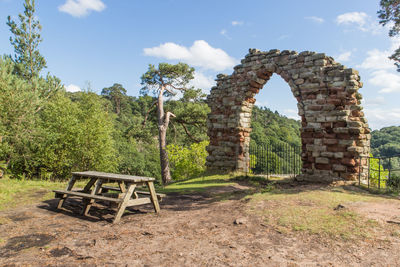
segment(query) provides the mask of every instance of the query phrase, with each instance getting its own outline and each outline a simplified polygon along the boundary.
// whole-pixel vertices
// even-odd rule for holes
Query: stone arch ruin
[[[235,67],[232,75],[218,74],[217,79],[217,85],[211,89],[207,102],[211,109],[208,119],[208,133],[210,141],[208,148],[207,167],[211,170],[228,172],[233,171],[248,172],[249,164],[249,149],[251,126],[251,114],[255,101],[255,96],[274,73],[280,75],[289,85],[295,98],[298,102],[298,109],[301,120],[302,159],[303,163],[302,173],[297,179],[316,181],[322,181],[345,180],[350,181],[365,177],[367,170],[367,160],[360,157],[369,156],[370,138],[370,131],[360,104],[361,96],[358,91],[362,86],[358,72],[351,68],[347,68],[325,54],[306,51],[302,52],[272,50],[265,52],[250,48],[248,55]]]

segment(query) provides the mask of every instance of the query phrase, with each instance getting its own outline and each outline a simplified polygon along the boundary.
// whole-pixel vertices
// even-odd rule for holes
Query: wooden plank
[[[75,196],[83,198],[92,199],[96,199],[105,201],[116,202],[122,202],[122,199],[115,198],[102,196],[98,195],[92,195],[90,194],[73,191],[61,190],[54,190],[52,191],[59,195],[66,195]]]
[[[103,185],[102,187],[103,189],[117,191],[121,191],[119,187],[116,187]],[[140,195],[150,195],[150,192],[144,191],[139,191],[135,190],[134,192]],[[158,197],[160,199],[167,196],[165,195],[167,194],[160,193],[156,193],[156,194]]]
[[[151,203],[151,199],[149,198],[139,198],[137,199],[132,199],[128,201],[127,207],[140,205],[147,204]]]
[[[127,190],[117,211],[117,213],[113,221],[113,223],[115,223],[119,222],[120,219],[126,208],[131,197],[136,187],[136,185],[134,184],[129,184]]]
[[[84,200],[84,206],[82,212],[83,215],[87,216],[90,209],[92,205],[95,201],[95,199],[93,198],[88,199],[90,200]],[[99,195],[101,192],[102,188],[101,188],[103,181],[100,179],[98,179],[93,190],[92,190],[90,195],[93,196]]]
[[[70,180],[66,188],[66,191],[70,191],[73,187],[76,181],[76,177],[73,175]],[[61,208],[64,202],[68,195],[67,194],[63,194],[60,199],[58,204],[57,207],[59,209]]]
[[[144,191],[134,191],[137,193],[143,195],[150,195],[150,192]],[[156,193],[156,195],[160,198],[166,197],[166,194],[160,193]]]
[[[84,186],[83,192],[89,192],[91,187],[92,187],[97,180],[99,178],[91,178],[90,180],[85,187]]]
[[[103,179],[132,182],[142,182],[153,181],[156,179],[151,177],[146,177],[127,175],[111,173],[108,173],[92,171],[86,171],[84,172],[75,172],[71,173],[75,176],[84,177],[90,177],[88,178],[94,177]]]
[[[159,213],[160,211],[160,209],[157,197],[155,190],[154,185],[152,181],[148,181],[150,182],[146,182],[150,193],[151,200],[152,202],[156,213]]]
[[[124,193],[126,192],[126,187],[124,182],[120,181],[118,181],[118,185],[121,192]]]

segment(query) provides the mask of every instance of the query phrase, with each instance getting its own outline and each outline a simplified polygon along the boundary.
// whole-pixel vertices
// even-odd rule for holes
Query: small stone
[[[336,210],[341,210],[345,208],[346,207],[340,204],[338,204],[338,206],[333,209]]]
[[[234,224],[237,225],[245,224],[247,223],[247,219],[243,217],[235,219]]]

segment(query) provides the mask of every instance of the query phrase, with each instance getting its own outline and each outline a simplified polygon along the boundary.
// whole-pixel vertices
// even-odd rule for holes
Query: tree
[[[121,84],[115,83],[111,87],[105,88],[102,90],[101,94],[111,101],[114,107],[115,111],[115,112],[118,116],[121,112],[121,108],[126,105],[126,98],[127,100],[126,90]]]
[[[164,107],[164,97],[174,96],[179,91],[183,91],[187,90],[188,82],[194,78],[194,69],[183,63],[180,63],[173,65],[166,63],[160,63],[156,69],[154,65],[150,64],[147,72],[143,74],[141,78],[142,82],[140,83],[144,86],[141,90],[141,94],[146,94],[151,91],[157,96],[157,100],[155,101],[155,105],[157,108],[157,123],[159,135],[159,143],[162,181],[165,184],[171,181],[171,177],[168,159],[166,136],[167,130],[170,122],[170,118],[176,116],[170,111],[165,112]]]
[[[14,60],[17,64],[17,73],[26,79],[31,81],[33,78],[38,77],[41,70],[46,67],[46,62],[44,58],[39,52],[38,47],[42,39],[40,33],[42,28],[39,22],[35,17],[35,0],[25,0],[24,7],[25,9],[24,14],[19,14],[19,25],[8,16],[7,24],[10,28],[10,30],[14,37],[10,37],[10,42],[14,47],[15,53]]]
[[[395,23],[394,24],[389,31],[389,36],[392,37],[396,36],[400,34],[400,0],[381,0],[380,5],[381,9],[378,12],[378,16],[380,20],[379,23],[384,26],[391,22]],[[394,60],[397,67],[397,71],[400,71],[400,48],[397,48],[394,53],[388,58]]]

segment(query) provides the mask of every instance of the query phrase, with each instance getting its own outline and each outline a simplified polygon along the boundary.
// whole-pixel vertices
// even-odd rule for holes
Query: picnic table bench
[[[89,210],[96,200],[107,201],[107,202],[116,203],[118,207],[113,223],[117,223],[127,207],[145,204],[152,203],[156,213],[160,212],[159,201],[166,195],[162,194],[156,194],[154,186],[154,178],[100,172],[92,171],[87,171],[83,172],[73,172],[70,180],[65,190],[53,190],[56,198],[60,198],[57,208],[60,209],[66,199],[70,196],[80,197],[83,201],[83,206],[82,215],[88,215]],[[86,179],[89,178],[88,182],[82,190],[73,190],[75,183],[78,179]],[[149,191],[134,191],[138,185],[146,185]],[[118,183],[118,187],[103,185],[107,183]],[[107,193],[111,190],[117,193]],[[138,197],[140,196],[148,196],[146,197]]]

